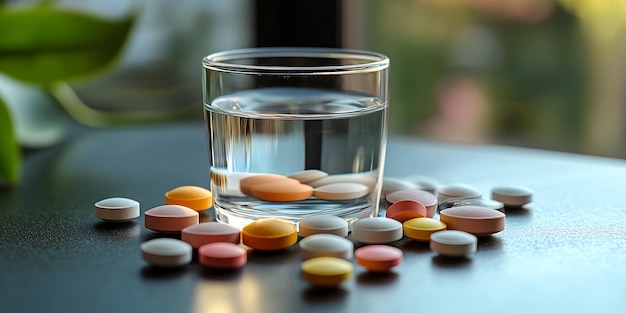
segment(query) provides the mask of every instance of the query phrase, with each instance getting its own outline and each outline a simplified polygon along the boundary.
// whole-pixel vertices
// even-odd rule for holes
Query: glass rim
[[[337,48],[293,47],[262,47],[254,48],[227,50],[211,54],[202,59],[203,68],[224,72],[247,74],[284,75],[334,75],[375,72],[388,68],[390,62],[388,57],[383,54],[370,51],[353,49]],[[331,59],[348,59],[362,61],[362,63],[355,64],[335,65],[305,66],[270,65],[256,65],[232,63],[231,61],[266,58],[290,58],[288,57]]]

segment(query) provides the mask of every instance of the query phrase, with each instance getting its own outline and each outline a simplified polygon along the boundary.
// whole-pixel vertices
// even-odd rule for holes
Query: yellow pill
[[[403,232],[405,236],[413,239],[419,241],[427,242],[430,241],[430,235],[435,232],[448,229],[447,228],[446,224],[440,221],[436,220],[432,218],[424,217],[419,218],[415,218],[408,220],[403,223]]]
[[[242,242],[250,248],[258,250],[264,250],[268,251],[285,249],[296,243],[298,238],[296,225],[293,222],[286,220],[274,218],[266,218],[257,220],[243,227],[241,235]]]
[[[208,190],[204,188],[197,186],[182,186],[173,189],[165,193],[165,200],[166,204],[172,204],[185,206],[190,208],[196,211],[203,211],[209,209],[212,205],[212,193]]]
[[[352,275],[353,267],[352,263],[346,260],[334,257],[316,257],[303,262],[301,266],[301,270],[303,278],[312,284],[317,286],[328,287],[334,287],[349,279]]]

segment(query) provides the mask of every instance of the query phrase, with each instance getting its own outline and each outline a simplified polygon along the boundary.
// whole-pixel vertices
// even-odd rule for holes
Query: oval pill
[[[254,197],[261,200],[273,202],[283,202],[300,201],[305,200],[313,196],[313,188],[309,185],[297,183],[297,184],[287,181],[278,181],[276,182],[253,185],[250,189],[250,194]]]
[[[355,250],[354,255],[358,264],[373,272],[381,272],[388,271],[402,263],[403,255],[403,251],[395,247],[384,245],[372,245],[361,247]]]
[[[495,200],[483,199],[450,199],[443,202],[438,205],[438,213],[442,210],[447,209],[452,207],[465,206],[478,206],[496,210],[505,213],[504,204],[501,202]]]
[[[408,220],[403,223],[403,232],[405,237],[411,238],[418,241],[426,242],[430,241],[430,237],[433,233],[447,229],[447,225],[444,223],[435,219],[426,217],[421,217]]]
[[[302,219],[299,223],[299,233],[301,237],[307,237],[314,234],[331,234],[343,237],[347,236],[349,232],[348,222],[342,218],[334,215],[315,215]]]
[[[347,174],[341,174],[331,175],[306,183],[316,188],[326,185],[338,183],[356,183],[368,186],[368,190],[373,190],[376,185],[376,179],[368,174],[351,173]]]
[[[302,257],[305,260],[317,257],[334,257],[348,260],[352,259],[354,246],[353,242],[346,238],[330,234],[315,234],[300,240],[299,245]]]
[[[189,244],[194,248],[198,248],[203,245],[215,242],[227,242],[235,244],[240,244],[240,229],[230,225],[212,221],[213,222],[206,222],[188,226],[181,231],[181,239]]]
[[[286,177],[295,179],[301,182],[302,183],[306,183],[323,178],[329,175],[325,172],[320,170],[310,169],[294,173]]]
[[[242,229],[241,238],[243,243],[253,249],[270,251],[273,250],[279,250],[287,248],[296,243],[298,238],[296,224],[290,221],[276,218],[264,218],[252,222],[248,224]]]
[[[243,267],[247,262],[247,250],[236,244],[229,242],[215,242],[201,245],[198,250],[198,259],[200,264],[207,267],[222,269],[233,269]]]
[[[165,193],[165,203],[168,204],[182,205],[198,211],[203,211],[212,207],[212,193],[207,189],[197,186],[180,186]]]
[[[473,234],[479,237],[486,236],[502,231],[505,227],[505,214],[496,210],[475,206],[460,206],[447,209],[440,212],[440,221],[446,224],[448,230],[458,230]]]
[[[151,265],[161,267],[179,267],[190,263],[192,259],[192,248],[189,244],[177,239],[169,238],[156,238],[142,243],[140,247],[142,254],[142,258]]]
[[[434,251],[443,256],[456,257],[466,257],[473,253],[477,250],[477,237],[471,234],[462,231],[454,230],[443,230],[432,234],[430,240],[430,248]]]
[[[427,209],[421,204],[415,201],[411,200],[403,200],[395,203],[388,207],[386,211],[386,217],[396,220],[401,223],[405,221],[413,218],[424,217],[427,215]]]
[[[251,195],[251,189],[253,186],[265,184],[270,183],[274,183],[281,182],[286,183],[299,184],[300,182],[295,179],[289,178],[288,177],[276,174],[258,174],[250,176],[241,179],[239,183],[241,192],[246,195]]]
[[[408,189],[402,190],[387,194],[385,198],[387,206],[388,207],[392,205],[397,202],[405,200],[412,200],[417,202],[424,206],[427,210],[426,217],[433,217],[436,211],[438,202],[437,197],[431,193],[420,189],[412,188],[414,189]]]
[[[323,200],[337,201],[355,199],[368,195],[369,191],[369,187],[365,185],[358,183],[334,183],[315,188],[313,194],[317,198]]]
[[[95,203],[95,216],[103,220],[113,222],[126,222],[137,218],[140,214],[140,203],[131,199],[119,197],[114,197],[101,200]]]
[[[403,235],[402,228],[402,224],[396,220],[384,217],[371,217],[360,219],[352,224],[352,238],[357,241],[368,244],[378,244],[389,243],[401,239]]]
[[[533,191],[527,187],[519,186],[498,186],[491,189],[492,199],[503,203],[505,206],[518,207],[531,202],[532,198]]]
[[[144,224],[146,228],[159,232],[172,233],[180,232],[185,228],[199,223],[199,213],[196,211],[188,207],[179,205],[161,205],[144,212]]]
[[[331,257],[317,257],[304,261],[301,265],[301,269],[302,277],[313,285],[324,287],[334,287],[348,280],[352,276],[353,270],[353,266],[351,262],[343,259]]]
[[[473,187],[469,185],[463,184],[452,184],[448,185],[442,187],[438,189],[437,196],[438,202],[442,202],[451,199],[464,199],[481,198],[481,192]]]

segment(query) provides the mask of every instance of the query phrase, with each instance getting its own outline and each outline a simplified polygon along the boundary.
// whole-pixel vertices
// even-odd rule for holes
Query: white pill
[[[299,233],[301,237],[306,237],[310,236],[314,234],[331,234],[343,237],[347,236],[349,231],[348,222],[342,218],[334,215],[315,215],[304,219],[299,222]]]
[[[320,170],[309,169],[311,170],[306,170],[294,173],[288,176],[290,178],[296,179],[302,183],[306,183],[323,178],[324,177],[328,176],[328,173],[327,173]]]
[[[376,184],[376,179],[370,174],[363,174],[356,173],[352,174],[343,174],[331,175],[306,183],[314,188],[326,185],[337,183],[357,183],[365,185],[371,190],[373,190]]]
[[[385,177],[383,180],[383,185],[382,189],[381,198],[385,199],[384,198],[387,194],[402,190],[418,188],[416,185],[408,181],[398,178],[389,178]]]
[[[510,206],[514,207],[518,206],[522,206],[532,201],[532,196],[533,192],[531,189],[521,186],[499,186],[495,187],[491,190],[492,194],[492,199],[498,201],[502,202],[506,206]]]
[[[431,234],[430,239],[430,249],[443,256],[456,257],[463,257],[468,256],[477,250],[477,237],[471,234],[462,231],[454,230],[443,230]]]
[[[299,245],[303,259],[305,260],[317,257],[334,257],[349,260],[353,258],[354,243],[350,240],[336,235],[328,234],[315,234],[300,240]]]
[[[181,240],[170,238],[157,238],[145,242],[141,245],[142,257],[144,260],[154,266],[163,267],[176,267],[183,266],[190,263],[192,259],[192,246],[189,244]]]
[[[370,192],[368,186],[358,183],[334,183],[315,188],[313,192],[313,196],[319,199],[324,200],[328,200],[332,201],[356,199],[365,196]]]
[[[369,218],[364,218],[357,221],[352,225],[352,239],[367,244],[382,244],[389,243],[401,239],[403,235],[402,223],[390,218],[382,217],[371,217]]]
[[[404,180],[409,182],[416,186],[416,188],[435,194],[440,184],[439,182],[432,178],[427,176],[417,175],[412,175],[414,176],[409,176],[404,178]]]
[[[132,199],[115,197],[116,198],[109,198],[101,200],[95,203],[95,216],[103,220],[114,222],[127,222],[140,216],[140,203]]]
[[[465,184],[450,184],[442,187],[438,189],[437,196],[438,202],[440,203],[450,199],[476,199],[481,197],[481,192],[473,187]]]
[[[449,208],[461,206],[478,206],[487,208],[499,211],[505,213],[504,205],[502,202],[494,200],[484,199],[450,199],[438,205],[438,212]]]

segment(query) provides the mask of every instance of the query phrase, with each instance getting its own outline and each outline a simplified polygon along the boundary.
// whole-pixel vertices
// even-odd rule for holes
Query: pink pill
[[[384,245],[370,245],[359,248],[355,250],[355,258],[358,264],[366,268],[370,271],[377,272],[381,272],[388,271],[394,267],[399,265],[402,263],[403,255],[403,251],[395,247]]]
[[[388,207],[386,211],[386,217],[391,218],[400,222],[401,223],[414,218],[426,217],[427,213],[427,209],[423,205],[418,202],[411,200],[403,200],[395,203]]]
[[[437,205],[438,204],[437,197],[431,193],[420,189],[408,189],[404,190],[396,191],[386,195],[387,208],[397,202],[405,200],[412,200],[417,202],[423,205],[427,210],[426,217],[433,217],[436,211]]]
[[[224,269],[231,269],[243,267],[247,262],[247,250],[236,244],[228,242],[215,242],[203,245],[198,249],[199,263],[204,266],[213,268]]]
[[[146,228],[159,232],[170,233],[175,233],[180,232],[185,228],[199,223],[199,213],[193,209],[180,205],[163,205],[161,206],[155,207],[149,210],[144,213],[144,223]]]
[[[488,208],[476,206],[459,206],[443,210],[440,213],[440,221],[446,224],[448,230],[460,230],[474,235],[479,237],[486,236],[502,231],[505,227],[505,214],[496,210]]]
[[[205,222],[203,223],[197,224],[184,228],[181,233],[181,239],[186,242],[192,245],[193,248],[198,248],[203,245],[214,242],[228,242],[236,244],[240,244],[240,230],[235,227],[217,222]]]

